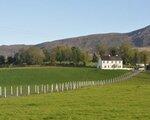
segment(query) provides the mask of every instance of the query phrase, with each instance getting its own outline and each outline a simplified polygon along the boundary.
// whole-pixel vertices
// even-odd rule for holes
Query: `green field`
[[[81,68],[63,67],[41,67],[34,68],[16,68],[4,69],[0,69],[0,86],[21,85],[26,85],[43,84],[47,84],[64,82],[69,81],[76,81],[95,80],[100,80],[113,78],[121,75],[129,71],[115,70],[116,71],[108,70],[102,70],[94,68]]]
[[[135,77],[130,80],[120,83],[116,83],[97,87],[88,87],[73,91],[68,91],[59,93],[55,93],[39,95],[34,95],[26,97],[14,97],[3,99],[5,98],[0,98],[0,119],[2,120],[6,119],[15,120],[149,120],[150,118],[150,72],[142,73]]]

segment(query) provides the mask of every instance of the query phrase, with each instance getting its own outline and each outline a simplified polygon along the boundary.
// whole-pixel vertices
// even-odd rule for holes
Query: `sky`
[[[47,41],[51,41],[60,39],[73,37],[86,35],[91,34],[103,33],[116,32],[120,32],[122,33],[131,31],[150,25],[150,0],[0,0],[0,45],[23,44],[36,44],[41,43]]]

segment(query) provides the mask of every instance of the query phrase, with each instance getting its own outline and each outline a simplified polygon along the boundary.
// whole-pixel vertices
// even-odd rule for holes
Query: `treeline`
[[[85,66],[89,59],[89,54],[86,52],[82,51],[77,47],[59,46],[53,48],[49,51],[46,49],[45,48],[41,49],[37,47],[32,47],[26,50],[25,49],[21,49],[19,52],[14,55],[14,57],[9,57],[5,59],[5,57],[4,56],[0,56],[0,64],[1,66],[12,65],[17,65],[21,66],[30,65],[57,65],[74,66]]]
[[[133,48],[131,44],[125,43],[118,47],[108,47],[108,46],[104,44],[97,47],[97,53],[101,56],[105,55],[106,54],[110,54],[112,56],[119,55],[123,60],[124,65],[130,65],[132,66],[137,64],[135,63],[139,63],[148,64],[150,61],[150,52],[146,51],[141,51],[141,52],[138,50],[134,48]]]
[[[92,54],[82,50],[77,47],[61,46],[54,47],[50,50],[48,51],[47,49],[43,48],[36,47],[32,47],[26,50],[24,49],[22,49],[12,57],[11,56],[9,57],[0,56],[0,66],[11,66],[9,65],[16,66],[37,65],[55,65],[74,66],[86,66],[88,62],[89,63],[95,63],[98,61],[99,57],[100,56],[109,55],[114,56],[118,55],[122,58],[125,65],[129,65],[133,66],[137,64],[135,63],[143,63],[145,64],[150,62],[149,57],[150,53],[146,51],[139,52],[137,49],[133,49],[133,47],[129,44],[122,44],[121,46],[117,47],[110,47],[104,44],[102,44],[97,46],[96,52]]]

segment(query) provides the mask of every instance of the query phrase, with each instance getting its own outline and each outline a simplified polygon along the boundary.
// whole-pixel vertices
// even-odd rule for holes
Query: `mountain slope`
[[[116,33],[113,33],[109,34],[95,34],[86,36],[71,38],[59,40],[56,41],[43,43],[38,45],[40,47],[51,48],[58,45],[64,45],[73,46],[77,46],[83,49],[93,51],[95,50],[97,45],[102,44],[108,44],[110,46],[115,46],[120,45],[125,42],[129,42],[130,40],[131,39],[127,36],[123,34]]]
[[[150,25],[146,27],[135,31],[131,32],[127,34],[130,38],[131,36],[132,41],[136,47],[143,47],[150,46]]]
[[[21,49],[27,49],[32,45],[8,45],[10,46],[6,45],[2,45],[1,47],[0,45],[0,55],[8,56],[12,56]]]
[[[51,42],[47,42],[40,44],[38,44],[39,47],[43,47],[49,49],[55,46],[60,45],[78,46],[79,47],[86,50],[93,51],[95,50],[97,45],[102,44],[106,44],[110,46],[118,46],[122,44],[123,43],[130,43],[135,47],[145,47],[150,46],[150,26],[147,26],[147,27],[128,33],[116,33],[100,34],[96,34],[85,36],[78,37],[65,39],[53,41]]]
[[[53,47],[60,45],[77,46],[81,48],[82,49],[92,52],[96,50],[96,46],[102,44],[106,44],[110,46],[118,46],[122,44],[123,43],[130,43],[135,47],[149,47],[150,49],[150,25],[144,28],[127,33],[116,33],[100,34],[96,34],[84,36],[78,37],[70,38],[59,40],[54,41],[50,42],[47,42],[36,45],[37,46],[41,48],[51,49]],[[12,45],[10,46],[0,46],[0,55],[10,56],[15,54],[19,50],[23,48],[26,49],[30,47],[31,46],[25,45]]]

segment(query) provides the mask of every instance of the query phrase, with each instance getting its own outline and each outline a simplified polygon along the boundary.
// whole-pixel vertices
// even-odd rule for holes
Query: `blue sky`
[[[47,41],[57,40],[58,39],[78,36],[98,33],[121,32],[126,32],[141,28],[146,26],[150,24],[150,0],[0,0],[0,45],[21,44],[35,44]]]

